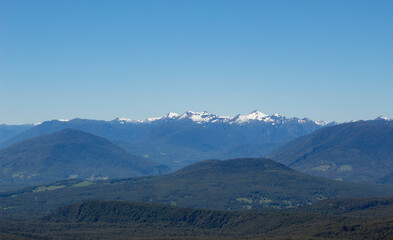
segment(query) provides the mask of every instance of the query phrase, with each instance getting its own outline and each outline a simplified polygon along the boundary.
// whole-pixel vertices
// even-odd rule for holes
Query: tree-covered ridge
[[[65,179],[76,178],[86,179],[117,178],[158,174],[169,171],[168,167],[164,166],[143,158],[132,155],[104,138],[96,136],[92,134],[77,130],[71,129],[66,129],[51,134],[33,138],[20,142],[0,151],[0,185],[2,188],[6,186],[21,186],[43,184]]]
[[[53,212],[40,219],[20,221],[0,220],[0,238],[5,239],[172,239],[311,239],[388,239],[393,236],[393,217],[391,213],[393,202],[392,198],[377,199],[356,199],[326,200],[313,206],[294,210],[282,210],[258,212],[244,211],[240,212],[207,210],[176,207],[164,205],[115,201],[98,201],[94,200],[76,203],[58,208]],[[342,204],[346,208],[336,212],[336,206]],[[342,211],[347,212],[342,216]],[[348,209],[358,209],[353,211]]]
[[[374,197],[393,196],[393,186],[385,185],[369,185],[341,182],[307,175],[291,169],[283,165],[267,159],[233,159],[224,161],[212,160],[199,162],[170,174],[153,177],[148,177],[90,182],[76,180],[60,182],[38,187],[32,187],[19,191],[4,193],[0,199],[1,213],[5,215],[16,215],[25,213],[42,215],[64,204],[91,199],[110,200],[119,200],[139,202],[159,203],[177,206],[223,210],[258,209],[277,209],[294,208],[315,203],[324,199],[351,197]]]
[[[375,182],[388,182],[388,175],[385,180],[380,178],[393,172],[393,121],[380,120],[351,122],[328,127],[318,130],[311,134],[296,139],[273,151],[268,157],[282,163],[295,169],[309,174],[347,181],[370,183]]]

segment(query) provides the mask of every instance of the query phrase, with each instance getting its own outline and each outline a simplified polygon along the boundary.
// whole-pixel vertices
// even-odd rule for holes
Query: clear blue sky
[[[393,1],[332,0],[320,1],[202,1],[144,1],[57,0],[39,1],[0,0],[0,123],[19,124],[61,118],[88,118],[109,120],[119,116],[135,119],[144,119],[151,116],[160,116],[170,111],[182,113],[187,110],[206,111],[222,115],[244,114],[256,109],[271,115],[276,112],[289,117],[309,117],[316,120],[343,121],[374,118],[382,114],[393,119]]]

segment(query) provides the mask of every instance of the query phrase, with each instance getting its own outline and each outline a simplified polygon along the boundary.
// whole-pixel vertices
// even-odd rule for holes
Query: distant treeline
[[[325,200],[314,206],[293,210],[280,210],[265,212],[245,211],[241,212],[208,210],[174,207],[163,205],[114,201],[98,201],[94,200],[73,204],[58,208],[52,213],[40,219],[20,221],[0,220],[0,239],[7,239],[261,239],[388,239],[393,237],[393,198],[374,198],[372,199],[347,199]]]

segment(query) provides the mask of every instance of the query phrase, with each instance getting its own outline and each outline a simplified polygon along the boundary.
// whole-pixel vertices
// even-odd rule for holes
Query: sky
[[[296,1],[214,1],[208,0],[180,1],[58,0],[41,1],[0,0],[0,123],[18,124],[60,119],[83,118],[109,120],[120,117],[142,120],[148,117],[159,117],[169,112],[204,111],[229,116],[248,113],[256,109],[267,114],[279,113],[288,117],[308,117],[315,120],[336,121],[340,122],[363,119],[373,119],[379,116],[393,117],[393,1],[356,0]]]

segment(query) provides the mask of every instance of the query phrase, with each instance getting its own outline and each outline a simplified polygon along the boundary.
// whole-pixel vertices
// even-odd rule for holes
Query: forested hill
[[[6,186],[20,186],[44,184],[66,179],[75,178],[85,179],[120,178],[137,176],[161,174],[169,171],[168,167],[140,157],[132,155],[104,138],[78,130],[72,129],[65,129],[58,132],[30,139],[20,142],[0,151],[0,185],[2,188]]]
[[[318,130],[311,134],[296,139],[273,151],[268,157],[302,172],[314,175],[335,179],[340,179],[346,181],[362,182],[366,183],[377,182],[380,178],[393,172],[393,120],[378,119],[376,120],[351,122],[328,127]]]
[[[152,177],[148,177],[101,181],[95,182],[74,180],[56,183],[3,194],[0,199],[1,210],[3,215],[24,213],[35,214],[43,214],[65,204],[89,199],[112,200],[118,200],[169,204],[175,206],[224,210],[273,208],[275,209],[292,208],[315,203],[323,199],[350,197],[381,197],[393,196],[393,186],[387,185],[369,185],[350,183],[315,177],[301,173],[268,159],[233,159],[224,161],[212,160],[199,162],[171,174]]]

